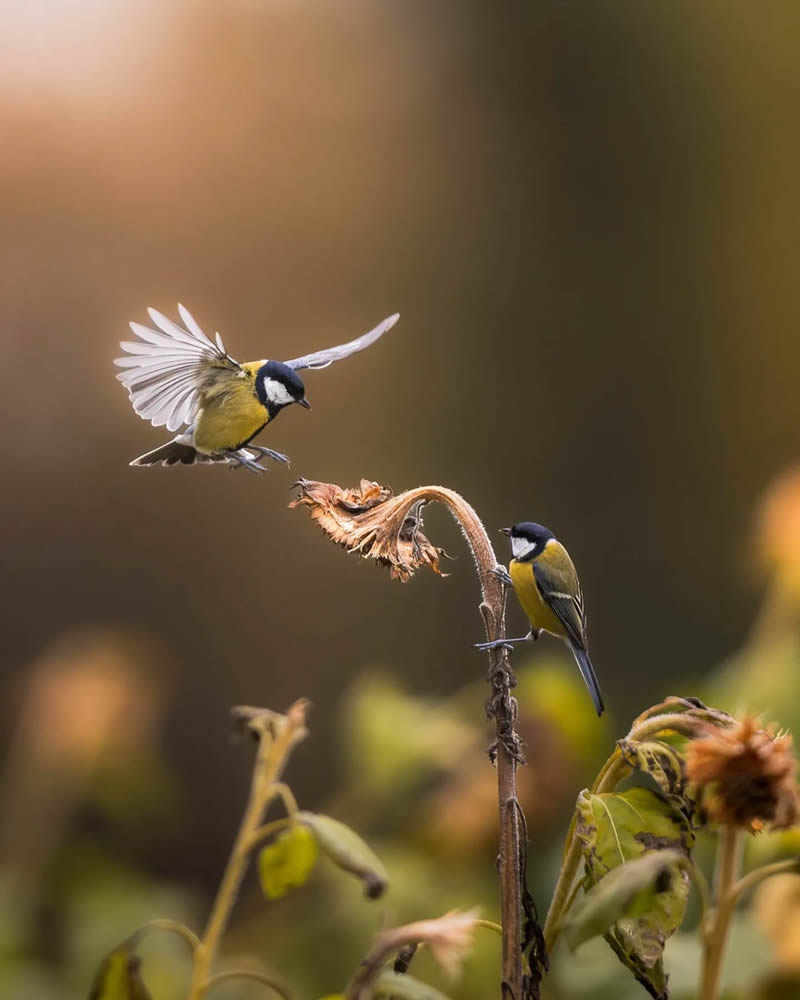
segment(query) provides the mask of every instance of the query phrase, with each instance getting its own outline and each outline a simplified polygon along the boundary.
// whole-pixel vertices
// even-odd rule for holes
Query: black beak
[[[505,536],[510,536],[512,528],[511,530],[510,526],[509,528],[503,528],[499,529],[500,533],[507,535]]]
[[[295,401],[303,407],[309,410],[312,408],[310,402],[304,397]]]

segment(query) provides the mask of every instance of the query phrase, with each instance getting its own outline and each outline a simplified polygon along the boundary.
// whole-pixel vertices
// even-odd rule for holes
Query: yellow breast
[[[245,377],[235,377],[215,387],[204,396],[197,418],[193,438],[194,447],[200,452],[212,453],[235,449],[245,444],[263,428],[269,419],[268,411],[260,402],[255,392],[254,381],[248,372]]]
[[[536,582],[531,561],[522,562],[512,559],[509,568],[512,581],[516,595],[532,626],[536,629],[542,629],[558,636],[565,636],[565,630],[556,616],[542,598]]]

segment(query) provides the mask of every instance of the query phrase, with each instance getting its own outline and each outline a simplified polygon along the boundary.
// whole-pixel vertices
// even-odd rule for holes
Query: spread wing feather
[[[295,370],[306,369],[321,369],[356,352],[363,350],[379,339],[384,334],[399,320],[399,314],[394,314],[385,319],[372,330],[358,338],[342,345],[313,353],[285,362],[286,365]]]
[[[179,304],[178,310],[185,329],[155,309],[149,309],[148,313],[157,330],[132,321],[130,327],[139,340],[122,342],[121,346],[127,356],[116,359],[115,364],[123,370],[116,376],[127,389],[135,412],[157,426],[165,425],[171,432],[192,422],[196,414],[201,394],[226,374],[238,375],[242,370],[237,362],[227,354],[221,336],[217,333],[214,342],[204,333],[187,309]]]

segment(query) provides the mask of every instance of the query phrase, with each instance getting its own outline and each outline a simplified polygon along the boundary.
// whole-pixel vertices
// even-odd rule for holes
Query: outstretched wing
[[[306,369],[322,369],[335,362],[366,348],[376,341],[393,326],[399,318],[399,314],[394,314],[384,320],[369,332],[350,342],[285,362],[287,366],[295,370]]]
[[[542,598],[551,609],[563,626],[570,639],[581,649],[586,648],[586,617],[582,593],[575,568],[567,552],[559,542],[553,540],[547,544],[544,550],[533,564],[534,575]]]
[[[131,321],[130,327],[139,340],[122,342],[121,346],[128,356],[116,359],[115,364],[124,370],[116,376],[127,389],[135,412],[156,426],[165,425],[170,432],[192,422],[198,408],[198,397],[220,379],[243,371],[237,362],[227,354],[220,335],[216,333],[216,344],[208,338],[185,307],[179,304],[178,308],[185,329],[154,309],[148,309],[148,313],[157,330]]]

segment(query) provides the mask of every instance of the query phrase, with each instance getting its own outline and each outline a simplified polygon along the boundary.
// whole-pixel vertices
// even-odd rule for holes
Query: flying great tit
[[[537,639],[542,630],[564,639],[571,649],[599,716],[605,709],[595,672],[588,655],[585,612],[582,593],[575,567],[566,549],[545,526],[531,522],[522,522],[501,531],[510,537],[513,558],[509,564],[510,574],[500,565],[495,572],[508,585],[512,586],[531,624],[531,630],[527,636],[476,644],[477,648],[484,650]]]
[[[127,389],[135,412],[155,426],[165,425],[169,431],[183,430],[169,442],[131,461],[132,466],[191,464],[198,462],[219,462],[256,471],[265,471],[259,460],[264,457],[288,463],[287,455],[248,443],[285,407],[294,403],[310,409],[298,370],[323,368],[373,344],[398,321],[398,313],[387,318],[369,332],[349,343],[284,362],[269,360],[238,363],[226,351],[219,332],[212,343],[185,307],[177,306],[184,328],[152,308],[147,311],[157,330],[131,321],[130,327],[139,340],[120,343],[127,356],[114,360],[123,371],[116,376]]]

